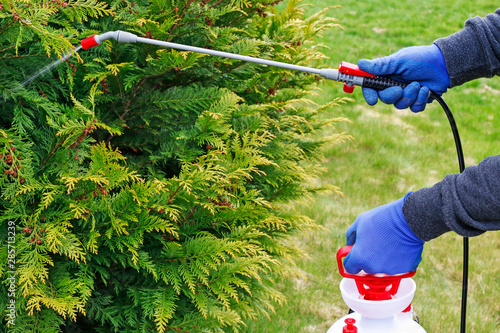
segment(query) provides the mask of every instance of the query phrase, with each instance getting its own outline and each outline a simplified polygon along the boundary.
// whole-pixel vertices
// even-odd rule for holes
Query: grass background
[[[321,196],[308,206],[297,208],[329,230],[313,232],[295,239],[309,256],[299,261],[298,266],[305,277],[286,281],[279,287],[288,298],[288,302],[269,318],[263,317],[256,321],[248,322],[247,332],[325,332],[338,319],[348,313],[338,290],[340,279],[334,258],[337,249],[345,244],[345,231],[358,215],[367,210],[402,197],[407,192],[431,185],[441,180],[446,174],[458,172],[458,164],[453,139],[446,116],[436,102],[428,106],[423,113],[415,114],[408,110],[399,110],[381,103],[372,108],[364,103],[360,89],[356,87],[353,103],[334,109],[331,116],[349,118],[351,122],[341,124],[334,130],[352,135],[353,139],[342,144],[332,145],[325,149],[327,174],[319,181],[340,186],[345,196]],[[311,14],[326,6],[335,5],[343,7],[329,10],[329,15],[338,19],[344,30],[332,29],[316,41],[331,47],[324,52],[330,57],[330,66],[336,68],[342,60],[355,63],[362,58],[372,58],[390,54],[405,46],[430,44],[434,40],[462,29],[465,20],[476,15],[484,16],[498,8],[498,2],[490,0],[476,1],[426,0],[420,1],[370,0],[335,2],[307,0],[306,14]],[[424,248],[423,260],[414,279],[418,286],[413,303],[421,324],[429,332],[459,332],[462,270],[462,237],[449,233],[426,244]],[[499,154],[500,118],[500,77],[490,79],[480,79],[452,89],[443,96],[452,109],[460,132],[467,166],[476,164],[487,156]],[[467,332],[500,332],[500,233],[490,232],[470,240],[470,263]],[[341,85],[325,81],[322,86],[324,93],[313,98],[320,104],[343,94]]]

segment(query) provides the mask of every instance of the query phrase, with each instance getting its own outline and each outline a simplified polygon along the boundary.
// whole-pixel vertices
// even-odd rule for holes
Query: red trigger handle
[[[346,74],[358,76],[369,77],[375,77],[375,75],[364,71],[360,69],[357,65],[344,61],[342,61],[339,67],[339,72]]]
[[[359,69],[360,68],[356,65],[345,61],[342,61],[339,67],[339,72],[348,75],[358,76],[365,77],[375,77],[375,75],[369,73]],[[351,81],[350,83],[344,83],[344,87],[343,88],[344,92],[348,93],[352,93],[354,90],[354,85]]]

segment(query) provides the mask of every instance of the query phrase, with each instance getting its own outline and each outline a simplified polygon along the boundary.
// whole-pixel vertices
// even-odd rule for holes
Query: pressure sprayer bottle
[[[363,273],[349,274],[343,266],[342,260],[351,250],[352,246],[341,247],[337,254],[337,261],[340,273],[344,278],[340,283],[340,289],[343,300],[350,309],[355,311],[339,319],[326,333],[425,333],[424,329],[413,319],[412,301],[416,290],[416,284],[411,278],[416,271],[397,275],[376,274],[372,275]]]

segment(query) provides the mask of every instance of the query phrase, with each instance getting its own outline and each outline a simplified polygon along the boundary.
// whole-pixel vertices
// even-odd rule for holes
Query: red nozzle
[[[344,257],[350,252],[352,245],[340,248],[337,254],[337,261],[340,273],[343,277],[354,279],[359,293],[364,296],[364,300],[371,300],[375,301],[391,299],[397,292],[400,284],[401,279],[411,277],[417,272],[415,271],[397,275],[377,274],[368,274],[364,273],[354,274],[349,274],[342,265],[342,258]]]
[[[93,36],[86,38],[81,41],[81,45],[83,49],[88,49],[100,45],[96,42],[95,37],[97,35],[93,35]]]

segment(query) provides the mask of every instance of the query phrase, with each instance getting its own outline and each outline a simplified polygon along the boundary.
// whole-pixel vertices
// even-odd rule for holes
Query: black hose
[[[461,316],[460,333],[466,333],[466,312],[467,304],[468,282],[469,258],[469,241],[468,237],[463,237],[463,272],[462,291],[461,312]],[[452,130],[456,147],[459,164],[460,173],[464,172],[465,166],[463,153],[460,139],[457,127],[453,116],[450,109],[445,101],[437,93],[431,92],[431,97],[437,100],[443,109],[447,116]]]
[[[447,116],[451,127],[454,138],[455,144],[456,147],[460,173],[464,172],[465,165],[461,142],[456,124],[456,123],[449,107],[446,102],[442,98],[442,97],[435,93],[431,91],[430,97],[435,99],[440,104]]]

